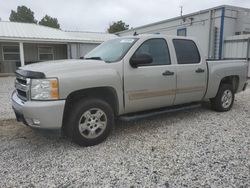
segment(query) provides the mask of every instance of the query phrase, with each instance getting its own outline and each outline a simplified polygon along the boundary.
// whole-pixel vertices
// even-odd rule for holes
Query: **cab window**
[[[199,51],[194,41],[185,39],[174,39],[173,42],[176,53],[178,64],[196,64],[200,63],[201,58],[200,57]]]
[[[168,46],[165,40],[166,39],[150,39],[146,41],[145,41],[137,50],[134,55],[135,56],[139,55],[140,54],[146,54],[151,56],[153,60],[152,64],[142,65],[139,66],[143,66],[162,65],[170,65],[171,63]]]

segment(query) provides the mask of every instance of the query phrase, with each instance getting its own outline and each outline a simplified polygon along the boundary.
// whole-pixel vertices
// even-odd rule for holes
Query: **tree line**
[[[25,6],[19,6],[18,5],[17,10],[11,10],[9,20],[13,22],[14,22],[33,23],[50,27],[60,29],[60,25],[57,18],[54,18],[46,14],[40,21],[38,21],[35,19],[34,12],[29,8]],[[107,30],[108,33],[114,33],[125,30],[129,29],[129,25],[128,25],[124,22],[121,20],[117,21],[110,24]]]
[[[58,22],[57,18],[54,18],[48,15],[45,15],[39,22],[35,19],[34,12],[29,8],[25,6],[18,6],[16,11],[12,9],[10,15],[9,20],[13,22],[14,22],[33,23],[50,27],[60,29],[60,25]]]

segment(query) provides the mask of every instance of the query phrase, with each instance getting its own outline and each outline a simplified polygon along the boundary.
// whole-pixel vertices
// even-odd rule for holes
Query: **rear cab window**
[[[175,50],[178,64],[199,64],[201,60],[200,54],[198,49],[194,41],[187,39],[173,39],[173,43]]]

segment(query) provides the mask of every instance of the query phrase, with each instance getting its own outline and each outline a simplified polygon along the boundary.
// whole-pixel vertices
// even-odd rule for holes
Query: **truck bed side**
[[[206,100],[207,99],[215,97],[219,88],[220,84],[223,79],[227,77],[234,76],[238,79],[238,86],[236,92],[240,92],[244,86],[247,80],[247,65],[246,61],[242,60],[219,60],[217,61],[207,61],[208,72],[208,76],[207,91],[205,95]]]

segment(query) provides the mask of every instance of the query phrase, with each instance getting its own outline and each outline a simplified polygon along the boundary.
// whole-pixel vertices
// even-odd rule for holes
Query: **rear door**
[[[186,39],[173,39],[173,43],[176,54],[177,64],[176,68],[177,74],[177,81],[176,96],[174,104],[181,104],[190,102],[199,101],[203,98],[206,90],[207,76],[207,69],[206,62],[201,57],[197,46],[194,41]]]
[[[134,112],[144,110],[157,108],[165,106],[173,105],[175,95],[176,83],[176,74],[175,65],[172,64],[168,46],[167,41],[163,38],[151,38],[153,39],[148,39],[142,42],[138,48],[134,51],[130,57],[125,58],[124,67],[124,91],[125,106],[126,112]],[[132,55],[138,55],[139,53],[146,54],[150,55],[154,61],[150,64],[142,65],[136,68],[131,67],[129,61]]]

